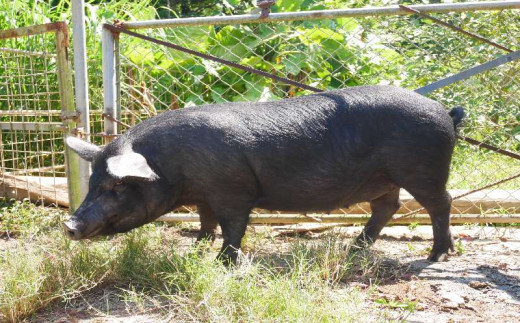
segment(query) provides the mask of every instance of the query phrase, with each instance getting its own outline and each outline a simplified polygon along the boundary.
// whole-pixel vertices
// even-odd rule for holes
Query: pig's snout
[[[81,232],[79,228],[78,223],[73,221],[67,221],[62,223],[62,225],[65,231],[66,236],[70,239],[73,240],[77,240],[81,239]]]

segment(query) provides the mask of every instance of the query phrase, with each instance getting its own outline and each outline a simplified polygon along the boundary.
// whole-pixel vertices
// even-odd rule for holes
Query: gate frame
[[[483,11],[513,9],[520,9],[520,0],[513,1],[493,1],[458,3],[430,4],[410,5],[405,8],[396,5],[381,7],[375,7],[344,9],[318,10],[295,12],[271,13],[266,17],[261,17],[261,14],[251,14],[228,16],[220,16],[185,18],[167,19],[127,22],[118,22],[114,25],[104,24],[102,30],[102,49],[104,100],[104,130],[108,142],[120,132],[119,126],[116,120],[120,120],[121,109],[120,104],[120,83],[119,76],[120,72],[119,33],[112,26],[128,30],[172,28],[184,26],[193,26],[273,22],[303,20],[312,20],[338,18],[401,15],[415,15],[410,9],[424,13],[444,13],[470,11]],[[420,89],[421,94],[433,91],[427,86]],[[457,81],[468,78],[474,74],[463,75]],[[492,67],[501,65],[510,61],[502,61]],[[509,58],[511,56],[503,55]]]
[[[271,13],[268,17],[263,17],[259,14],[168,19],[128,22],[118,22],[114,25],[108,24],[103,25],[103,39],[102,43],[103,63],[103,75],[105,99],[105,134],[111,138],[118,135],[120,123],[120,94],[121,90],[119,77],[120,71],[119,34],[124,33],[146,40],[150,37],[130,31],[137,29],[158,29],[172,27],[232,24],[277,22],[284,21],[324,19],[350,17],[361,17],[399,15],[409,15],[429,13],[445,13],[466,11],[520,9],[520,1],[494,1],[489,2],[452,3],[444,4],[411,5],[404,7],[396,5],[386,7],[307,11],[299,12]],[[513,52],[510,49],[508,54],[498,57],[487,62],[459,72],[417,89],[415,91],[423,95],[456,82],[467,79],[475,75],[508,63],[520,59],[520,51]],[[194,219],[190,216],[186,217],[166,215],[160,218],[167,221],[185,221],[190,222]],[[502,221],[485,221],[486,217],[477,219],[464,219],[468,222],[493,222],[498,223]],[[404,218],[421,210],[417,209],[397,219],[409,223],[413,218],[406,220]],[[189,49],[181,48],[179,50],[192,54]],[[168,47],[174,47],[174,45],[160,42]],[[273,223],[279,220],[275,215]],[[209,60],[222,60],[214,57]],[[498,151],[502,149],[497,148],[490,150]],[[196,56],[205,55],[196,52]],[[259,221],[271,221],[263,218]],[[245,66],[237,67],[246,70]],[[311,217],[313,223],[317,221]],[[470,35],[475,38],[479,35]],[[273,78],[277,75],[267,76]],[[354,220],[358,223],[359,219]]]
[[[72,71],[71,63],[69,59],[69,40],[68,27],[66,22],[61,21],[57,22],[0,31],[0,39],[27,37],[48,33],[54,33],[55,37],[57,72],[60,100],[60,105],[61,111],[60,116],[62,121],[61,130],[63,130],[65,139],[66,134],[73,135],[77,133],[77,126],[81,117],[88,120],[88,115],[81,114],[81,111],[77,111],[74,102],[74,93]],[[69,198],[71,211],[77,210],[81,202],[82,194],[81,190],[80,157],[73,153],[65,144],[65,159]],[[38,122],[25,122],[28,124],[33,124],[36,129],[38,126]]]

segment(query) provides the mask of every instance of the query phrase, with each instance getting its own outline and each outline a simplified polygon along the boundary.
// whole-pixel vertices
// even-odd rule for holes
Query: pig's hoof
[[[350,248],[351,251],[355,251],[364,250],[368,249],[374,242],[371,238],[367,237],[364,233],[361,233],[353,242],[350,246],[345,246],[345,250],[349,248]]]
[[[363,251],[369,248],[370,247],[364,244],[352,243],[354,244],[346,244],[343,246],[343,250],[347,251],[349,255],[355,255],[359,253],[361,251]]]
[[[433,251],[432,249],[432,251],[428,257],[427,259],[430,261],[435,262],[443,262],[448,260],[448,254],[447,252]]]
[[[221,254],[217,255],[217,261],[224,265],[226,267],[230,268],[235,266],[237,262],[237,258],[235,255],[231,255],[226,253],[219,253]]]
[[[370,252],[370,246],[368,245],[363,245],[353,244],[349,246],[346,246],[345,248],[347,252],[347,257],[348,261],[353,263],[360,262],[368,256]]]

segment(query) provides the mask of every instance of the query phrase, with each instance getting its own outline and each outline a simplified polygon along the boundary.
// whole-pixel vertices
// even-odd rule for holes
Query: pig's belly
[[[339,198],[334,198],[318,196],[307,197],[299,196],[288,197],[284,196],[283,198],[275,197],[263,197],[259,198],[256,207],[269,210],[276,211],[308,212],[328,212],[334,209],[342,207],[346,208],[355,203],[357,203],[347,197]]]
[[[262,195],[257,199],[256,207],[272,210],[300,212],[327,212],[337,208],[346,208],[353,204],[365,201],[370,201],[383,195],[397,187],[385,177],[380,174],[374,174],[358,181],[329,182],[329,186],[323,183],[293,183],[293,185],[272,185],[262,190]]]

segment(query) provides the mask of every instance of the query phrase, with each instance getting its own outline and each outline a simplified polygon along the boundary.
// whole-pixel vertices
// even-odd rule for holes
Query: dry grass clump
[[[378,261],[370,256],[358,254],[354,257],[341,247],[341,243],[330,237],[315,243],[298,242],[276,262],[265,259],[256,259],[253,251],[246,256],[241,257],[240,264],[233,268],[227,268],[214,260],[214,255],[195,247],[181,253],[171,241],[165,242],[164,227],[159,224],[150,224],[126,234],[90,242],[73,242],[66,239],[56,225],[64,214],[50,210],[46,215],[49,219],[47,227],[42,227],[30,237],[22,232],[18,232],[18,242],[0,250],[0,321],[19,321],[52,304],[64,304],[101,285],[117,286],[122,300],[133,304],[132,308],[147,308],[146,304],[160,304],[159,309],[181,319],[200,321],[302,321],[310,322],[343,321],[365,321],[375,316],[374,309],[366,304],[366,294],[350,287],[345,282],[364,275],[368,277],[377,271]],[[2,209],[3,220],[8,215],[12,224],[15,216],[10,210],[21,205],[15,204]],[[43,212],[41,208],[33,207],[33,212]],[[29,213],[31,207],[24,205]]]

